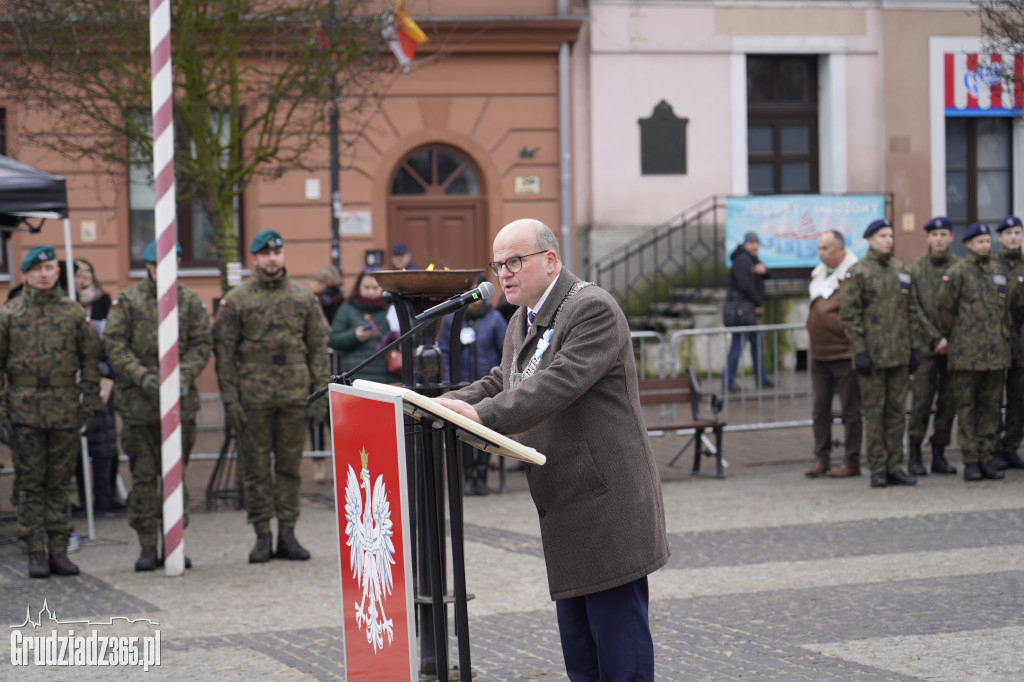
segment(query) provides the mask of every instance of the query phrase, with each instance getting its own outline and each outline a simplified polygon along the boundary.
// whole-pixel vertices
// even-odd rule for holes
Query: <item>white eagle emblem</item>
[[[368,455],[364,448],[360,453],[362,468],[359,480],[350,464],[348,470],[345,497],[345,508],[347,545],[351,546],[350,559],[350,570],[362,589],[362,603],[354,603],[357,625],[361,628],[365,620],[367,642],[372,644],[375,653],[384,646],[383,636],[386,632],[389,646],[393,639],[393,620],[387,618],[384,609],[384,602],[394,589],[391,565],[395,563],[391,511],[382,475],[372,485],[367,465]],[[366,488],[365,506],[360,488]]]

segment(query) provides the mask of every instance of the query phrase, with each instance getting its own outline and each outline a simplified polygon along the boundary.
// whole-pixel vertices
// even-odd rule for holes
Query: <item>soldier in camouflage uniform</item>
[[[295,538],[294,527],[299,515],[300,464],[309,416],[318,424],[326,414],[327,400],[307,408],[305,397],[328,382],[327,344],[330,331],[320,306],[310,291],[287,277],[283,241],[279,233],[267,229],[254,237],[249,250],[254,256],[254,276],[225,294],[214,324],[218,377],[227,423],[237,435],[243,473],[243,496],[249,522],[253,524],[258,539],[249,556],[249,563],[262,563],[272,559],[271,517],[278,518],[278,543],[274,557],[305,561],[310,555]],[[271,483],[270,452],[274,453],[274,479]]]
[[[1008,321],[1011,340],[1011,366],[1006,370],[1005,387],[1006,405],[993,458],[995,466],[1000,469],[1024,469],[1024,461],[1016,454],[1024,438],[1024,340],[1021,336],[1020,321],[1014,323],[1012,319]],[[996,258],[1004,270],[1007,278],[1008,296],[1011,302],[1017,299],[1016,290],[1024,286],[1024,263],[1022,259],[1021,244],[1024,239],[1024,230],[1021,219],[1015,216],[1008,216],[996,227],[1000,246]]]
[[[115,407],[122,417],[121,447],[129,457],[133,486],[127,502],[130,524],[137,533],[142,552],[135,564],[135,571],[153,571],[161,564],[157,554],[157,542],[162,536],[162,516],[163,496],[160,478],[162,470],[158,329],[159,325],[156,277],[157,245],[153,241],[144,250],[142,258],[148,273],[146,278],[122,291],[111,307],[103,343],[109,360],[118,373],[118,389],[115,393]],[[197,435],[196,418],[199,408],[199,397],[194,382],[208,361],[212,348],[212,332],[205,306],[194,291],[177,283],[179,337],[178,348],[180,367],[182,467],[186,466]],[[188,525],[188,494],[184,486],[184,525]],[[186,557],[186,568],[190,568],[191,561]]]
[[[17,517],[19,537],[25,540],[28,554],[28,575],[33,578],[79,574],[79,568],[68,559],[66,551],[71,528],[71,511],[67,491],[80,452],[81,428],[88,432],[94,427],[101,404],[99,393],[99,339],[81,307],[64,296],[58,284],[59,270],[54,249],[46,245],[31,249],[20,266],[26,281],[22,295],[0,309],[0,372],[6,373],[7,385],[0,407],[0,426],[11,447],[17,481]]]
[[[964,462],[964,480],[1000,479],[1005,476],[992,462],[999,422],[1004,372],[1011,360],[1010,334],[1007,322],[1008,313],[1006,276],[998,262],[990,257],[991,233],[989,226],[983,223],[974,223],[968,227],[963,238],[967,249],[965,257],[944,276],[938,299],[938,327],[949,342],[948,366],[953,375],[953,389],[957,405],[958,435]]]
[[[928,475],[922,461],[921,446],[926,433],[934,400],[936,410],[930,442],[932,453],[931,469],[933,473],[956,474],[956,468],[948,464],[943,452],[950,442],[955,408],[951,387],[951,376],[947,366],[948,341],[936,325],[938,292],[943,277],[960,258],[949,250],[953,235],[952,222],[945,217],[935,217],[924,226],[927,233],[928,252],[906,267],[912,279],[912,298],[918,313],[917,337],[915,345],[922,353],[921,363],[912,379],[912,404],[908,427],[908,472],[915,476]]]
[[[884,487],[888,485],[915,485],[917,480],[901,469],[906,397],[909,385],[909,373],[914,371],[920,359],[920,352],[912,348],[912,334],[916,324],[916,312],[911,299],[911,278],[900,261],[892,256],[894,236],[891,223],[885,219],[872,222],[863,234],[870,247],[866,256],[850,268],[841,289],[841,317],[858,377],[865,427],[866,460],[871,471],[870,487]]]

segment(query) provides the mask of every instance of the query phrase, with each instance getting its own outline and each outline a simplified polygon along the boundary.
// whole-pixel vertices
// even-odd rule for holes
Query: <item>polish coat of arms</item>
[[[390,646],[394,637],[393,620],[386,617],[384,602],[393,590],[392,564],[394,564],[393,523],[391,519],[391,510],[382,474],[371,486],[371,477],[368,468],[368,455],[364,447],[360,453],[362,467],[358,478],[352,466],[348,466],[347,480],[345,493],[346,543],[350,548],[350,569],[362,592],[361,602],[354,604],[357,625],[361,630],[365,623],[367,642],[373,646],[374,654],[383,649],[385,633]]]

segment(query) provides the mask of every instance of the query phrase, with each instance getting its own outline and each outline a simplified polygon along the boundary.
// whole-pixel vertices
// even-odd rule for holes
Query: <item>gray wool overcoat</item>
[[[512,390],[509,381],[513,356],[519,349],[519,370],[525,369],[543,333],[550,327],[557,308],[578,278],[564,268],[538,313],[530,334],[525,333],[526,307],[521,307],[511,318],[504,344],[502,364],[482,379],[445,397],[464,400],[474,405],[484,425],[532,447],[548,457],[545,465],[528,467],[527,478],[539,518],[551,597],[555,600],[576,597],[616,587],[648,575],[665,564],[669,556],[660,479],[641,412],[636,368],[627,321],[613,297],[595,285],[587,286],[570,298],[557,318],[550,342],[535,373]]]

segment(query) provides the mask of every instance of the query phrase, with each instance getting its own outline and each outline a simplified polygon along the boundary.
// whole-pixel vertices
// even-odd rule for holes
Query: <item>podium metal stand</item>
[[[358,400],[392,404],[405,415],[404,433],[417,441],[422,456],[412,463],[424,484],[406,487],[406,494],[400,495],[404,507],[400,516],[408,525],[413,503],[417,513],[424,513],[426,523],[422,525],[425,543],[412,542],[412,523],[401,530],[405,544],[404,560],[417,562],[420,571],[425,572],[430,594],[432,630],[437,679],[447,681],[449,677],[445,599],[446,585],[446,532],[442,496],[447,487],[449,526],[452,544],[453,601],[458,652],[459,680],[471,681],[471,663],[467,603],[459,445],[460,440],[485,451],[521,460],[534,465],[543,465],[545,456],[460,415],[409,389],[356,379],[351,388],[337,383],[330,386],[333,447],[339,516],[339,549],[347,549],[346,520],[343,516],[343,465],[351,459],[360,434],[375,431],[385,434],[397,429],[396,423],[381,421],[353,423],[358,417]],[[366,637],[358,627],[350,633],[346,616],[345,642],[347,671],[352,650],[363,647]],[[394,456],[401,460],[403,471],[408,461],[404,437],[395,440]],[[343,609],[350,608],[345,593],[345,563],[342,559]],[[413,556],[413,547],[422,544],[426,549],[426,556]],[[423,499],[412,500],[409,490],[421,491]],[[404,567],[411,577],[411,563]],[[447,486],[440,484],[446,473]]]

